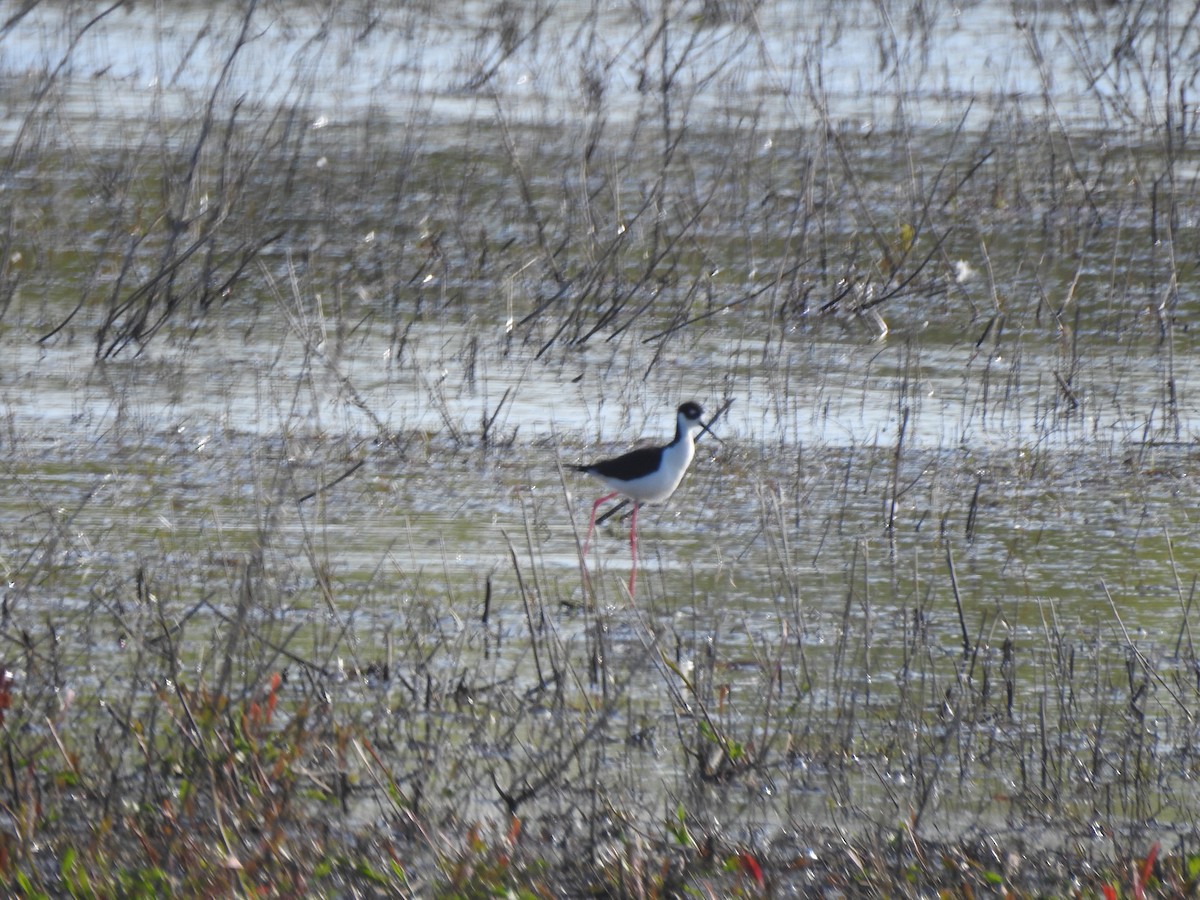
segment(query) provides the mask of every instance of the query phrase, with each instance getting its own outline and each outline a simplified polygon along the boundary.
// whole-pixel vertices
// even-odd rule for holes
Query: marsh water
[[[657,819],[679,807],[750,833],[819,820],[851,827],[912,817],[949,832],[1038,826],[1106,832],[1151,819],[1166,834],[1195,806],[1196,667],[1190,626],[1200,549],[1196,523],[1200,372],[1194,347],[1195,125],[1184,74],[1124,65],[1110,45],[1179,52],[1186,22],[1117,22],[1118,11],[1061,4],[531,4],[462,3],[341,14],[162,4],[113,11],[48,2],[6,25],[3,41],[6,233],[0,317],[0,544],[8,666],[30,694],[65,696],[85,718],[145,660],[130,649],[169,621],[191,636],[181,677],[206,678],[214,639],[254,583],[254,624],[277,665],[332,674],[348,716],[408,737],[445,705],[438,732],[486,771],[536,772],[588,711],[605,710],[592,735],[612,776],[612,800]],[[563,467],[671,434],[674,406],[690,398],[721,415],[677,495],[641,515],[638,592],[628,598],[628,522],[609,520],[586,561],[579,546],[598,487]],[[18,649],[52,637],[63,659],[50,678]],[[465,807],[484,817],[498,800],[482,779]]]

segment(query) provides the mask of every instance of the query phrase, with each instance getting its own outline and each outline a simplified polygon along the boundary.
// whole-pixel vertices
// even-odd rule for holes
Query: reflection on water
[[[631,124],[644,114],[647,80],[659,77],[645,51],[659,37],[659,16],[638,16],[636,4],[559,4],[547,12],[474,0],[459,4],[412,4],[326,19],[327,11],[304,4],[258,11],[245,23],[243,6],[229,4],[120,8],[94,22],[95,9],[68,3],[38,3],[6,33],[2,74],[22,77],[56,69],[66,59],[67,107],[87,122],[193,115],[232,60],[229,76],[245,100],[270,107],[302,100],[312,113],[312,127],[349,123],[368,115],[400,120],[430,116],[443,127],[490,113],[476,89],[495,91],[510,114],[531,125],[576,114],[580,87],[598,75],[607,78],[605,104],[613,124]],[[752,108],[767,128],[815,127],[827,119],[867,132],[895,119],[899,94],[906,122],[936,131],[982,123],[1017,99],[1043,98],[1052,86],[1055,115],[1070,121],[1105,123],[1115,112],[1136,121],[1154,110],[1156,92],[1131,89],[1144,74],[1107,64],[1101,77],[1088,66],[1101,45],[1078,40],[1106,33],[1140,44],[1161,41],[1176,47],[1186,22],[1167,20],[1161,30],[1122,31],[1118,9],[1046,3],[1018,9],[1006,2],[978,2],[900,11],[868,2],[757,3],[746,19],[720,21],[680,12],[673,79],[699,88],[691,98],[693,115],[727,121]],[[236,53],[230,41],[245,25],[253,37]],[[509,33],[528,34],[531,39],[505,44]]]

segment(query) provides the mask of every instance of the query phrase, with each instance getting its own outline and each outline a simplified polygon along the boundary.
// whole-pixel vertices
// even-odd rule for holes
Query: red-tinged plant
[[[0,661],[0,726],[3,726],[5,719],[5,711],[11,707],[12,695],[11,689],[13,682],[13,676],[11,671]]]
[[[1161,846],[1156,842],[1151,848],[1139,870],[1135,871],[1134,876],[1133,893],[1136,900],[1144,900],[1145,894],[1145,888],[1151,876],[1154,864]]]
[[[276,672],[271,676],[270,686],[266,702],[266,724],[270,725],[272,720],[273,714],[277,704],[279,690],[282,680],[280,673]]]
[[[271,724],[278,699],[278,693],[282,680],[280,673],[274,673],[271,678],[266,698],[261,705],[258,701],[251,701],[243,717],[243,732],[249,735],[257,735],[260,728]]]
[[[743,852],[738,856],[738,861],[742,871],[750,876],[758,885],[761,888],[765,886],[764,876],[761,867],[753,855],[748,852]]]

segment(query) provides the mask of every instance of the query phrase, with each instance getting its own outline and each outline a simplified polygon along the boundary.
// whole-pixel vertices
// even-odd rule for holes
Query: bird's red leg
[[[629,586],[630,597],[633,597],[636,578],[637,558],[637,538],[636,534],[637,514],[641,503],[635,502],[632,515],[631,530],[631,545],[632,565]]]
[[[583,554],[586,558],[591,537],[595,526],[598,507],[617,496],[619,492],[614,492],[601,497],[593,504],[587,536],[583,548]]]

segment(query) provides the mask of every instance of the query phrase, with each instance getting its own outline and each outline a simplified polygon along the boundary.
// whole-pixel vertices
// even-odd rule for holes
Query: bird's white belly
[[[602,479],[614,490],[638,502],[647,503],[655,503],[664,501],[672,495],[680,483],[694,455],[694,449],[687,440],[665,449],[659,468],[653,472],[630,481],[619,481],[606,478]]]

